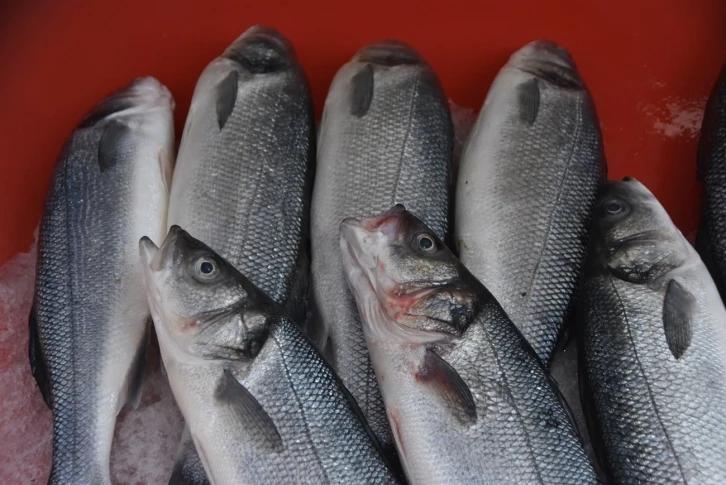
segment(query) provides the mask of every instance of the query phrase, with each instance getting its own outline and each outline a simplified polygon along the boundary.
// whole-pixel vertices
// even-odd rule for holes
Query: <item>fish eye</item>
[[[603,205],[603,208],[607,215],[614,216],[625,214],[629,209],[626,203],[615,199],[606,201]]]
[[[426,233],[421,233],[416,238],[416,243],[419,249],[425,252],[432,252],[437,249],[437,245],[435,240],[433,236]]]
[[[219,267],[217,262],[210,257],[206,256],[200,256],[196,261],[194,267],[197,278],[203,281],[208,281],[212,279],[217,275],[219,271]]]

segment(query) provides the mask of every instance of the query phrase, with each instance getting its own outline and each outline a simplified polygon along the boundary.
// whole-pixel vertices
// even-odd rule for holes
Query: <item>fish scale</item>
[[[306,243],[309,221],[309,207],[314,159],[314,124],[312,103],[306,76],[296,59],[292,46],[279,32],[256,25],[244,33],[204,70],[196,86],[179,151],[170,201],[169,226],[177,224],[208,244],[278,303],[286,306],[294,319],[301,320],[306,312],[307,284],[309,267]],[[190,436],[185,432],[172,479],[173,484],[201,485],[207,483],[202,463],[189,442]],[[228,97],[230,92],[235,93],[233,100]]]
[[[403,203],[430,224],[440,237],[446,237],[449,226],[450,163],[453,144],[453,130],[447,103],[435,74],[414,51],[400,43],[384,42],[363,49],[337,73],[326,100],[318,141],[317,171],[311,212],[312,266],[313,300],[321,321],[313,332],[345,384],[361,407],[374,432],[387,450],[392,450],[392,441],[383,403],[370,362],[355,303],[345,281],[339,247],[338,226],[345,217],[361,217],[383,211],[395,203]],[[361,95],[370,99],[369,105],[355,106]],[[365,76],[372,73],[366,82],[357,82],[358,76]]]
[[[456,240],[462,261],[493,293],[543,361],[548,362],[573,302],[586,245],[590,215],[604,167],[599,124],[592,101],[570,58],[561,48],[544,41],[537,41],[524,47],[514,54],[495,79],[462,156],[458,182],[456,213]]]
[[[142,78],[99,103],[70,137],[56,165],[47,197],[40,229],[35,299],[30,321],[30,359],[33,372],[53,413],[54,447],[50,484],[92,483],[110,484],[109,459],[116,415],[125,402],[135,405],[140,389],[148,333],[148,308],[143,290],[139,283],[141,275],[136,250],[138,238],[147,234],[157,239],[162,237],[167,201],[165,170],[170,169],[173,135],[171,94],[153,78]]]

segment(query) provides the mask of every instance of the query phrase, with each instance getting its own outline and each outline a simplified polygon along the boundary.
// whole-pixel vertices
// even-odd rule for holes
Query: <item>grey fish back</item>
[[[33,373],[53,414],[53,459],[49,484],[110,484],[109,458],[117,413],[126,402],[136,406],[139,399],[149,333],[149,315],[137,253],[138,239],[145,235],[162,240],[168,193],[168,174],[171,170],[173,144],[172,99],[168,91],[153,78],[141,78],[100,102],[70,136],[54,169],[40,228],[35,297],[30,319],[30,359]]]
[[[449,226],[450,165],[453,145],[453,129],[447,103],[435,73],[415,52],[403,44],[390,42],[371,45],[359,52],[352,61],[340,69],[331,86],[325,105],[318,141],[317,169],[311,213],[312,277],[313,304],[317,315],[316,337],[339,375],[358,403],[377,437],[388,452],[394,450],[382,399],[370,361],[355,302],[347,286],[343,270],[339,244],[339,223],[347,217],[361,217],[381,212],[400,202],[422,218],[442,238],[446,236]]]

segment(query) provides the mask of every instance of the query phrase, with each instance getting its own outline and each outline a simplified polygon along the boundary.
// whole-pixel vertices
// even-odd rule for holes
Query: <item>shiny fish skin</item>
[[[69,138],[55,167],[41,223],[34,304],[30,319],[30,359],[33,372],[53,412],[54,448],[50,484],[110,484],[109,458],[117,413],[126,402],[137,406],[150,328],[149,313],[137,251],[138,239],[145,234],[159,241],[163,240],[173,154],[173,100],[166,88],[153,78],[141,78],[97,104]]]
[[[645,187],[634,179],[609,184],[600,198],[594,218],[586,275],[582,291],[582,308],[581,373],[585,378],[583,397],[592,418],[590,427],[594,445],[599,445],[601,459],[613,483],[686,484],[726,484],[726,316],[726,312],[711,277],[696,252],[674,225],[661,205]]]
[[[382,211],[397,203],[404,203],[415,211],[442,237],[446,236],[449,226],[450,165],[453,145],[453,130],[448,105],[436,75],[420,56],[406,45],[391,40],[367,46],[337,72],[326,99],[318,140],[317,170],[313,196],[311,220],[313,304],[317,322],[323,328],[316,328],[313,333],[345,384],[358,402],[374,432],[386,450],[394,450],[389,427],[366,347],[355,303],[345,281],[339,245],[339,224],[346,217],[358,217]]]
[[[374,439],[354,410],[342,384],[300,330],[270,298],[209,248],[177,226],[173,226],[160,250],[146,237],[139,243],[149,300],[163,358],[171,386],[211,482],[215,485],[278,484],[395,483],[375,445]]]
[[[292,46],[280,33],[264,27],[254,26],[243,34],[205,69],[196,86],[179,151],[170,202],[168,225],[178,224],[207,243],[247,276],[276,302],[285,305],[295,320],[303,319],[308,292],[307,287],[309,264],[306,243],[309,227],[309,207],[313,176],[315,127],[312,103],[306,76],[296,59]],[[193,447],[183,443],[170,484],[200,485],[208,482],[198,480],[205,475]]]
[[[595,473],[585,454],[567,410],[542,363],[490,293],[462,265],[427,226],[400,205],[379,216],[341,223],[341,246],[346,273],[362,316],[364,332],[403,466],[410,484],[575,484],[598,483]],[[417,248],[419,241],[429,242]]]
[[[569,54],[562,48],[546,41],[534,41],[516,52],[498,74],[489,91],[478,120],[469,137],[461,159],[456,196],[456,239],[462,263],[491,291],[543,361],[548,362],[575,296],[585,250],[590,218],[597,188],[605,170],[599,123],[591,98]]]
[[[699,253],[709,269],[723,299],[726,299],[726,67],[724,67],[714,87],[707,103],[702,126],[698,152],[698,175],[703,184],[703,197],[701,207],[701,220],[696,245]]]

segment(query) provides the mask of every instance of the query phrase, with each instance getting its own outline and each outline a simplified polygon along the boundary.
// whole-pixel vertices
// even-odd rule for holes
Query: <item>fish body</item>
[[[282,35],[272,29],[256,26],[247,30],[204,70],[197,83],[179,150],[171,195],[168,225],[178,224],[209,245],[248,277],[277,303],[285,306],[295,321],[304,319],[308,291],[309,259],[307,244],[314,158],[315,127],[312,103],[306,76],[296,59],[292,46]],[[171,482],[175,485],[201,485],[206,483],[202,465],[185,433]]]
[[[164,237],[169,185],[173,159],[173,100],[166,88],[153,78],[141,78],[97,104],[68,139],[52,175],[40,228],[35,296],[30,319],[30,360],[33,373],[53,414],[53,459],[49,484],[110,484],[109,458],[117,413],[126,402],[138,406],[150,328],[149,314],[136,247],[141,236],[147,235],[160,242]]]
[[[585,454],[568,411],[542,363],[490,293],[463,266],[429,227],[399,205],[380,216],[345,220],[341,225],[341,245],[346,273],[362,317],[365,336],[405,473],[411,484],[469,483],[476,484],[529,484],[598,483],[595,473]]]
[[[339,223],[347,217],[359,217],[384,210],[396,203],[405,203],[413,209],[443,238],[449,229],[450,164],[453,145],[453,129],[446,99],[435,73],[415,51],[400,43],[392,41],[369,45],[338,71],[326,99],[318,140],[318,154],[311,215],[312,291],[316,325],[311,334],[329,358],[338,374],[359,404],[374,432],[386,450],[394,450],[389,426],[370,360],[354,300],[346,285],[339,245]]]
[[[593,223],[593,233],[582,292],[581,374],[584,378],[584,397],[591,419],[591,434],[612,483],[695,484],[726,483],[726,312],[710,275],[696,252],[674,225],[655,197],[638,181],[629,179],[609,184],[599,200]]]
[[[604,173],[604,159],[598,119],[590,95],[569,55],[563,48],[546,41],[534,41],[516,52],[495,78],[479,116],[463,151],[457,182],[455,236],[462,262],[492,293],[544,362],[548,362],[573,303],[585,251],[590,219],[598,185]]]
[[[160,250],[147,238],[140,243],[149,299],[162,355],[171,386],[212,485],[263,484],[395,483],[370,434],[341,383],[299,328],[280,307],[210,248],[173,225]]]
[[[701,208],[701,219],[696,244],[699,253],[709,269],[723,299],[726,295],[726,66],[718,78],[707,103],[701,130],[698,153],[698,175],[703,184],[703,196]]]

